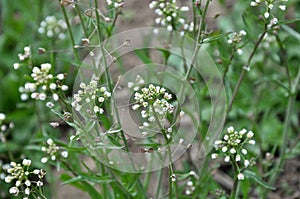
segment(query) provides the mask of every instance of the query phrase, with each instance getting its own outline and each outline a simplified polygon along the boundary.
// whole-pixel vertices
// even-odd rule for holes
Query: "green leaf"
[[[153,63],[152,62],[152,61],[147,54],[145,50],[134,50],[134,52],[141,61],[145,64]]]
[[[286,153],[285,158],[290,159],[294,158],[300,155],[300,142],[299,141],[295,147],[294,145],[294,149],[293,147],[291,151],[292,152]]]
[[[300,33],[297,32],[293,29],[286,25],[282,25],[282,28],[289,34],[299,41],[300,41]]]
[[[214,36],[210,37],[203,40],[203,43],[209,43],[220,39],[227,36],[228,35],[232,33],[233,32],[229,32],[221,34]]]
[[[66,180],[62,183],[63,185],[68,184],[70,184],[76,182],[84,180],[83,179],[83,177],[81,176],[76,176],[78,177],[71,178],[67,180]]]
[[[251,171],[247,170],[246,170],[242,172],[244,173],[243,174],[248,177],[253,179],[258,183],[264,187],[269,189],[272,190],[276,190],[276,188],[264,181],[258,176],[257,175],[257,174]]]

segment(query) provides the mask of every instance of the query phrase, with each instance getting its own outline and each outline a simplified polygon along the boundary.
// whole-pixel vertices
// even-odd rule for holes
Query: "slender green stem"
[[[158,172],[159,172],[158,175],[159,176],[158,179],[158,184],[157,185],[155,198],[159,198],[160,191],[162,186],[162,175],[163,173],[161,168]]]
[[[96,17],[96,23],[98,35],[99,41],[101,45],[102,39],[102,38],[100,26],[100,16],[98,10],[98,1],[96,0],[94,0],[95,5]],[[104,69],[106,70],[104,70],[108,85],[110,93],[111,92],[113,91],[113,87],[111,79],[109,72],[107,68]],[[121,136],[125,146],[125,150],[128,151],[129,151],[129,149],[127,141],[125,137],[125,135],[123,131],[121,131]],[[100,46],[105,68],[107,65],[105,55],[105,53],[103,49],[103,46]],[[121,124],[117,108],[114,105],[117,118],[119,125]]]
[[[86,26],[85,27],[85,23],[80,10],[78,6],[79,5],[75,3],[75,9],[79,17],[82,28],[85,36],[87,39],[89,37]]]
[[[73,52],[76,62],[79,62],[79,58],[77,50],[75,47],[75,41],[72,30],[71,26],[69,22],[69,19],[64,6],[62,5],[60,5],[65,21],[67,25],[68,30],[70,39],[71,40]]]
[[[169,143],[169,138],[168,138],[165,130],[161,124],[160,125],[159,119],[155,111],[155,109],[152,104],[151,108],[152,106],[153,113],[155,120],[156,121],[165,140],[166,141],[169,161],[169,193],[168,195],[170,199],[172,199],[173,186],[173,182],[171,176],[174,174],[172,162],[172,154],[171,149]],[[175,193],[176,198],[178,198],[177,194],[177,190],[176,181],[175,182]]]
[[[232,160],[231,159],[231,164],[233,165],[235,173],[236,174],[234,182],[233,187],[231,194],[230,199],[238,199],[240,184],[239,180],[238,180],[237,176],[239,173],[240,172],[237,164],[236,161]]]
[[[289,132],[291,120],[291,117],[294,109],[294,105],[296,98],[297,89],[300,79],[300,66],[298,72],[298,73],[296,78],[293,85],[292,83],[291,85],[290,92],[289,96],[288,103],[286,111],[284,127],[282,138],[281,140],[282,140],[280,151],[280,155],[279,160],[276,166],[275,171],[271,177],[270,178],[269,182],[270,184],[274,184],[274,183],[278,177],[282,168],[284,164],[286,152],[288,141]],[[265,198],[267,194],[267,192],[266,191],[263,198]]]
[[[96,23],[99,41],[99,45],[100,43],[101,45],[102,39],[100,24],[100,17],[98,7],[98,1],[96,0],[94,0],[96,16]],[[104,69],[105,74],[109,89],[110,92],[113,92],[113,87],[111,79],[109,72],[107,68]],[[125,148],[126,151],[129,151],[129,149],[127,141],[125,135],[123,131],[119,131],[121,132],[121,135]],[[139,178],[137,185],[137,187],[143,196],[146,197],[146,194],[141,182]],[[115,105],[114,104],[114,109],[116,116],[118,124],[121,125],[120,118],[118,112],[117,106]],[[107,64],[104,51],[103,46],[100,46],[100,48],[102,55],[104,63],[104,66],[107,67]],[[130,154],[129,153],[129,158],[134,169],[135,169],[135,166],[132,158]],[[112,97],[112,103],[116,103],[115,102]]]
[[[102,191],[104,198],[105,198],[109,197],[107,195],[107,185],[104,183],[102,183],[102,187],[101,185]],[[104,176],[106,175],[105,167],[104,164],[99,163],[99,164],[101,168],[101,175]]]
[[[189,79],[188,78],[192,70],[194,62],[195,62],[195,58],[196,58],[201,46],[200,44],[202,39],[203,39],[201,35],[202,30],[203,26],[204,22],[205,24],[206,15],[209,5],[210,1],[208,1],[210,0],[206,1],[205,9],[204,9],[202,17],[199,23],[199,27],[196,40],[197,38],[196,44],[193,55],[192,56],[190,67],[189,66],[187,73],[186,71],[185,79]]]
[[[256,43],[248,59],[247,63],[242,70],[241,74],[240,75],[239,79],[233,93],[232,98],[229,104],[227,112],[227,117],[230,111],[231,111],[233,103],[235,99],[239,89],[244,78],[246,71],[250,66],[252,60],[258,48],[267,32],[267,24],[265,24],[265,27],[263,32],[259,38],[259,39]]]

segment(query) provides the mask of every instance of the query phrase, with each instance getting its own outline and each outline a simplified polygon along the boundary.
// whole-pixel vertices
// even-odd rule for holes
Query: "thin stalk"
[[[238,82],[234,90],[232,98],[229,104],[227,112],[227,117],[232,108],[232,106],[237,94],[243,80],[246,72],[246,69],[249,68],[249,67],[254,56],[265,35],[266,34],[268,29],[267,28],[267,24],[265,24],[265,27],[263,32],[259,38],[259,39],[256,43],[247,61],[247,63],[242,70],[242,71],[239,78]]]
[[[99,44],[101,44],[102,38],[100,26],[100,17],[98,9],[98,1],[96,0],[94,0],[96,15],[96,23],[99,41]],[[104,70],[108,85],[110,92],[113,92],[113,87],[108,69],[106,67]],[[125,149],[128,153],[129,149],[128,144],[124,133],[123,131],[120,131],[121,135],[125,148]],[[137,187],[144,197],[146,197],[146,194],[141,182],[139,178],[137,185]],[[118,124],[121,125],[120,119],[117,108],[118,107],[114,106],[114,110],[116,114]],[[106,60],[104,51],[102,46],[100,46],[100,49],[103,56],[104,65],[105,67],[107,66]],[[133,167],[135,168],[135,167],[134,163],[130,154],[129,153],[129,158]],[[114,103],[114,100],[112,100],[113,102],[111,103]]]
[[[231,164],[233,165],[234,169],[234,170],[236,174],[233,187],[231,194],[230,199],[238,199],[240,184],[239,180],[238,180],[237,176],[239,172],[238,166],[236,162],[237,161],[231,160]]]
[[[101,187],[103,194],[104,198],[107,198],[107,186],[104,182],[103,184],[102,182]],[[104,176],[106,175],[105,167],[103,163],[102,165],[100,162],[101,171],[101,175]]]
[[[68,30],[70,39],[72,44],[73,53],[76,61],[77,63],[79,62],[79,58],[78,53],[75,47],[75,41],[71,27],[69,22],[69,18],[68,17],[64,6],[60,4],[61,9],[66,23],[67,25]]]
[[[102,38],[100,26],[100,16],[98,10],[98,1],[96,0],[94,0],[96,13],[96,23],[98,35],[99,41],[101,45]],[[111,92],[113,91],[113,86],[111,80],[111,78],[109,72],[107,68],[104,69],[106,70],[104,70],[108,85],[110,93]],[[125,150],[128,151],[129,151],[129,149],[127,141],[125,137],[125,135],[123,131],[121,131],[121,136],[125,146]],[[102,46],[100,46],[101,52],[103,56],[104,66],[106,67],[107,65],[106,60],[104,55],[105,55],[104,51]],[[114,105],[117,118],[118,123],[121,124],[117,108]]]
[[[192,56],[190,67],[189,66],[187,73],[186,71],[185,79],[189,79],[188,78],[191,72],[193,67],[192,67],[194,63],[196,56],[198,53],[200,49],[201,45],[200,44],[201,39],[202,41],[201,34],[203,25],[205,22],[206,15],[209,5],[210,1],[208,1],[210,0],[206,1],[206,3],[204,11],[201,19],[199,23],[199,27],[197,35],[196,45],[194,51],[193,55]]]
[[[87,29],[85,25],[84,20],[81,14],[80,10],[78,6],[79,5],[75,3],[75,9],[79,17],[80,21],[84,34],[87,39],[89,36],[87,32]]]
[[[297,90],[298,85],[300,80],[300,66],[298,72],[298,73],[296,78],[294,84],[291,85],[287,108],[285,118],[284,128],[282,138],[282,142],[280,151],[280,155],[279,160],[276,166],[274,174],[270,177],[269,183],[271,184],[275,184],[274,183],[278,177],[282,168],[284,164],[287,146],[288,142],[290,125],[291,121],[291,116],[293,112],[294,106]],[[267,193],[265,191],[265,194],[263,198],[265,198]]]
[[[158,175],[159,176],[158,179],[158,184],[157,185],[155,198],[159,198],[159,194],[162,186],[162,172],[163,174],[162,169],[161,169],[157,172],[159,172]]]
[[[171,177],[174,173],[173,169],[172,160],[171,149],[169,144],[169,140],[165,131],[165,130],[161,124],[160,125],[159,119],[156,114],[155,111],[155,109],[152,104],[151,108],[152,106],[153,113],[155,120],[157,123],[160,129],[161,133],[162,133],[167,145],[168,154],[169,162],[170,162],[168,168],[169,166],[169,193],[168,195],[169,199],[172,199],[173,186],[173,182]],[[176,198],[178,198],[177,193],[177,186],[175,186],[176,195]]]

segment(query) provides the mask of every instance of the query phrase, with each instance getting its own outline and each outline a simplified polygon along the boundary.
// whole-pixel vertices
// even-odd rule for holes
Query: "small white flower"
[[[48,158],[47,157],[43,157],[41,160],[42,163],[46,163],[48,160]]]
[[[30,180],[26,180],[25,183],[25,184],[28,188],[31,184]]]
[[[52,155],[51,158],[51,160],[55,161],[56,160],[56,156],[54,155]]]
[[[61,153],[62,157],[67,158],[68,156],[68,152],[66,151],[64,151]]]
[[[106,88],[105,87],[101,87],[100,90],[100,92],[105,92],[106,90]]]
[[[58,127],[59,125],[59,123],[57,122],[51,122],[48,124],[54,128]]]
[[[131,107],[133,108],[131,109],[136,110],[141,106],[139,104],[136,104]]]
[[[19,191],[20,190],[16,187],[11,187],[9,190],[10,195],[11,194],[18,195]]]
[[[26,101],[28,98],[28,94],[24,93],[22,93],[20,97],[22,101]]]
[[[271,21],[272,24],[275,25],[278,23],[278,19],[277,18],[273,18]]]
[[[23,159],[22,164],[25,166],[30,166],[31,164],[31,160],[29,159]]]
[[[50,138],[47,139],[47,144],[49,145],[53,145],[53,140]]]
[[[47,102],[46,105],[48,108],[53,108],[54,106],[55,105],[51,102]]]
[[[40,172],[40,170],[38,169],[36,169],[32,172],[36,175],[38,175]]]
[[[61,89],[64,91],[68,90],[68,86],[66,85],[62,85]]]
[[[245,167],[248,167],[250,163],[250,161],[249,160],[245,160],[244,163]]]
[[[170,177],[172,182],[175,182],[176,180],[176,175],[174,174],[173,173]]]
[[[37,183],[38,188],[39,187],[43,186],[43,182],[39,181]]]
[[[182,117],[184,116],[185,112],[184,111],[180,111],[180,112],[179,116]]]
[[[172,31],[173,29],[172,25],[168,25],[167,28],[168,31]]]
[[[57,79],[62,80],[65,78],[65,75],[61,73],[62,74],[58,74],[57,77],[56,75]]]
[[[214,159],[216,159],[218,156],[218,154],[214,153],[212,155],[211,153],[211,158]]]
[[[6,183],[9,183],[15,178],[11,176],[6,176],[4,180],[5,180]]]
[[[269,4],[268,7],[269,9],[273,9],[274,5],[273,4]]]
[[[105,99],[103,97],[99,97],[98,100],[100,102],[104,102]]]
[[[57,87],[58,86],[54,83],[51,83],[49,86],[49,87],[51,90],[55,90]]]
[[[14,62],[13,67],[15,70],[19,69],[20,65],[19,63],[15,63]]]
[[[286,9],[286,5],[279,5],[279,9],[281,9],[283,11],[287,10]]]
[[[237,175],[238,180],[244,180],[244,174],[240,173]]]
[[[195,171],[190,171],[189,174],[191,176],[196,176],[196,175]]]
[[[252,145],[255,145],[256,141],[255,143],[255,140],[249,140],[248,143]]]
[[[229,162],[230,161],[230,157],[228,156],[227,155],[224,159],[225,162]]]
[[[225,152],[229,149],[225,146],[223,147],[222,148],[222,152]]]
[[[254,7],[255,6],[257,6],[257,3],[253,1],[249,4]]]
[[[255,134],[251,131],[250,130],[247,134],[247,138],[252,138],[254,135]]]
[[[223,144],[222,143],[222,141],[220,140],[216,140],[214,144],[217,145]]]
[[[241,159],[240,155],[236,155],[235,161],[237,162],[241,160]]]
[[[179,143],[180,144],[182,144],[184,141],[184,139],[180,138]]]
[[[57,95],[55,92],[52,96],[52,97],[54,101],[58,101],[59,99],[58,93]]]
[[[245,156],[247,154],[247,150],[246,149],[242,149],[241,151]]]
[[[237,53],[240,55],[244,54],[243,53],[243,50],[241,49],[237,49]]]
[[[193,182],[192,181],[188,181],[187,184],[187,186],[193,186]]]
[[[191,192],[188,188],[186,191],[185,189],[185,194],[188,195],[192,194],[191,193]]]
[[[234,132],[234,128],[235,127],[231,126],[227,128],[228,133],[230,133]]]
[[[229,136],[226,134],[225,134],[223,139],[226,140],[228,140]]]
[[[17,180],[15,184],[15,186],[19,187],[21,185],[21,181],[19,180]]]
[[[0,113],[0,121],[1,121],[5,120],[6,116],[4,113]]]
[[[25,190],[25,194],[28,195],[30,194],[30,188],[27,187]],[[23,197],[23,199],[24,199],[24,198]]]
[[[235,154],[236,152],[237,151],[233,148],[231,148],[230,151],[230,153]]]
[[[182,6],[180,9],[180,10],[185,12],[188,11],[189,11],[189,7],[187,6]]]
[[[270,13],[269,12],[265,12],[264,15],[265,18],[268,19],[270,15]]]

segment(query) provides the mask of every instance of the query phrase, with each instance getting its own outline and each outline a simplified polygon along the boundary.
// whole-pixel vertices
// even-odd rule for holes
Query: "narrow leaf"
[[[242,172],[244,173],[243,174],[248,177],[253,179],[258,183],[264,187],[269,189],[272,190],[276,190],[276,188],[264,181],[258,176],[257,175],[257,174],[251,171],[247,170],[246,170]]]

